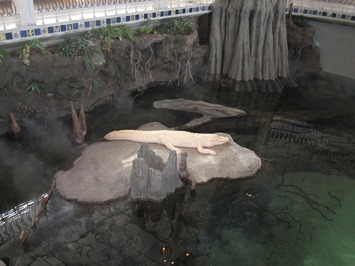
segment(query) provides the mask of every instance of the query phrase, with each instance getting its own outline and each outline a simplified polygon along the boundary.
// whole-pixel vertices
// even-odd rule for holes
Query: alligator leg
[[[200,144],[202,143],[197,143],[197,148],[200,153],[205,154],[209,154],[215,156],[216,154],[217,153],[213,150],[202,148],[204,147]]]
[[[169,150],[173,150],[176,151],[177,156],[178,155],[182,153],[182,150],[174,146],[163,136],[159,136],[158,139],[159,139],[159,143],[165,145]]]

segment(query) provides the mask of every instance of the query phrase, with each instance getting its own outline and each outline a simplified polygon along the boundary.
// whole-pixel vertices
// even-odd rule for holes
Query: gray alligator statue
[[[269,136],[269,141],[277,145],[278,144],[284,145],[288,143],[300,146],[305,150],[315,155],[320,159],[332,163],[340,164],[345,167],[347,171],[355,172],[355,143],[349,138],[325,134],[315,129],[315,127],[307,123],[296,120],[275,117],[271,124]]]

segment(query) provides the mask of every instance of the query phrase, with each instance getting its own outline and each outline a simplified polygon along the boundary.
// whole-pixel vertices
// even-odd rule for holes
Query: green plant
[[[29,61],[30,53],[30,47],[26,44],[25,46],[18,51],[19,57],[21,57],[24,64],[28,66],[30,65],[30,59]]]
[[[112,43],[113,41],[111,37],[107,36],[104,39],[103,49],[107,51],[107,52],[111,52],[112,50]]]
[[[81,37],[77,38],[67,37],[61,45],[61,50],[60,54],[64,56],[70,57],[79,56],[90,56],[91,52],[92,48],[91,50],[90,43],[86,39]]]
[[[129,40],[133,42],[134,43],[138,43],[138,39],[135,31],[130,27],[124,25],[122,26],[118,26],[122,29],[123,33],[123,36],[124,38]]]
[[[24,92],[26,96],[27,95],[34,93],[41,94],[42,89],[43,91],[43,86],[40,84],[36,82],[32,82],[26,89]]]
[[[178,35],[176,34],[182,35],[186,35],[190,34],[194,30],[194,26],[192,22],[191,21],[184,18],[177,18],[175,19],[169,19],[164,22],[156,28],[157,32],[163,34],[167,34]]]
[[[148,19],[145,21],[145,25],[139,29],[139,32],[142,34],[149,34],[154,32],[154,28],[151,25],[151,21],[152,20]]]
[[[37,39],[34,39],[30,41],[25,44],[27,45],[32,49],[36,49],[40,51],[41,53],[45,54],[46,52],[46,50],[44,44]]]
[[[2,60],[3,59],[8,56],[8,52],[2,49],[0,49],[0,63]]]
[[[105,50],[109,50],[113,39],[117,39],[121,40],[124,38],[129,40],[135,43],[137,43],[138,40],[135,31],[131,28],[127,26],[123,26],[113,27],[109,25],[97,29],[93,29],[86,34],[86,38],[91,38],[104,40],[104,47],[106,44]]]
[[[61,50],[60,54],[64,56],[70,57],[81,56],[84,58],[85,65],[88,70],[92,72],[93,70],[93,60],[94,46],[90,44],[90,42],[84,38],[83,37],[75,38],[67,37],[61,45]]]
[[[299,27],[308,27],[309,25],[308,20],[307,20],[302,17],[297,17],[293,16],[292,18],[294,25],[298,26]]]
[[[80,95],[80,96],[82,99],[85,95],[85,88],[81,85],[77,83],[71,83],[69,86],[70,89],[69,94],[71,96]]]
[[[30,65],[30,61],[29,59],[32,50],[38,50],[42,53],[44,54],[47,53],[45,47],[42,42],[41,42],[37,39],[36,39],[26,42],[25,46],[21,48],[18,52],[19,56],[21,57],[24,64],[28,66]]]

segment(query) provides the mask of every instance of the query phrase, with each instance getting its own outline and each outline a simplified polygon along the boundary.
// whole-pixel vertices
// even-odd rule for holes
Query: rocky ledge
[[[132,164],[137,157],[137,152],[142,144],[128,141],[114,141],[112,142],[99,142],[88,146],[74,163],[74,167],[67,171],[60,171],[56,173],[56,187],[61,196],[68,200],[72,200],[84,203],[105,203],[129,195],[131,182]],[[220,133],[230,138],[229,143],[220,146],[212,147],[218,154],[215,156],[200,154],[197,149],[187,148],[182,149],[188,153],[187,168],[191,182],[196,184],[203,183],[215,178],[228,178],[232,179],[249,177],[254,175],[261,166],[261,159],[252,151],[242,147],[233,141],[229,134]],[[149,148],[166,161],[170,152],[165,146],[157,144],[149,144]],[[156,123],[152,124],[148,124],[140,129],[158,130],[167,128],[160,124]]]

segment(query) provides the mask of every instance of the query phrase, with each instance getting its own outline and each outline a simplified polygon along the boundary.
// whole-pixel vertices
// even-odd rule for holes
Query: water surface
[[[239,91],[210,84],[151,88],[143,94],[126,95],[107,105],[99,107],[87,114],[88,133],[87,142],[91,143],[102,140],[103,135],[114,129],[135,128],[145,123],[156,121],[170,127],[180,127],[199,115],[186,112],[156,109],[151,106],[154,101],[169,98],[183,98],[221,104],[245,110],[249,114],[243,117],[222,119],[191,129],[196,132],[224,132],[230,134],[237,143],[256,152],[263,159],[263,167],[254,178],[242,180],[215,180],[199,186],[192,192],[189,187],[181,189],[160,203],[144,202],[132,202],[128,197],[106,205],[98,206],[81,205],[63,200],[56,193],[52,196],[47,213],[39,224],[25,252],[16,238],[11,243],[3,239],[0,257],[10,256],[13,263],[17,262],[21,265],[173,265],[230,265],[355,265],[355,230],[353,226],[355,197],[353,192],[355,188],[355,108],[353,104],[355,97],[354,81],[323,73],[308,73],[298,79],[299,88],[286,89],[282,92],[274,83],[266,84],[259,83],[255,86],[238,87]],[[20,202],[34,199],[48,190],[54,173],[58,170],[68,168],[80,149],[70,143],[70,124],[64,119],[37,123],[27,120],[25,141],[21,143],[1,139],[0,144],[7,155],[1,157],[1,207],[4,212]],[[3,158],[14,158],[7,161]]]

